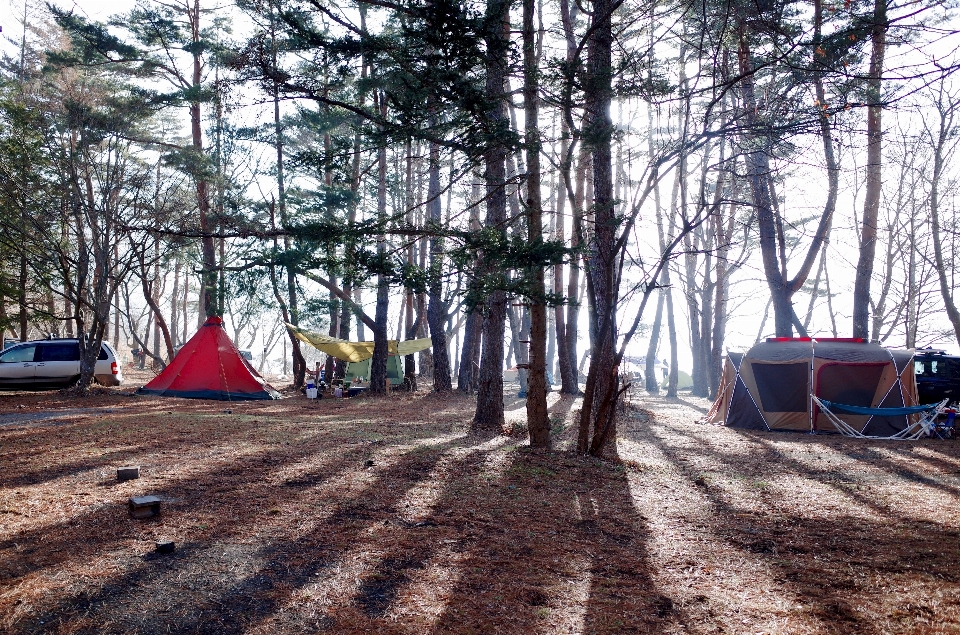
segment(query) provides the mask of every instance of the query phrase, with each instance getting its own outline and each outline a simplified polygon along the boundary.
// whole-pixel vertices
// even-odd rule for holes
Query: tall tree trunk
[[[429,154],[429,149],[427,170],[423,169],[423,158],[418,159],[417,217],[417,226],[422,229],[427,223],[426,197],[424,191],[426,186],[428,196],[430,175]],[[416,294],[417,328],[414,337],[419,339],[429,337],[428,292],[421,291]],[[432,379],[434,364],[432,347],[419,352],[419,376],[428,379]],[[429,247],[430,240],[425,236],[421,236],[417,246],[418,266],[420,271],[427,271]],[[417,153],[421,152],[419,144]]]
[[[746,24],[741,24],[738,35],[738,60],[741,77],[740,84],[743,105],[744,145],[751,149],[745,153],[746,175],[750,188],[752,201],[758,224],[763,266],[774,310],[776,336],[789,337],[793,335],[792,309],[778,255],[777,219],[774,212],[770,184],[769,141],[760,129],[761,125],[757,119],[758,106],[755,94],[754,72]]]
[[[554,308],[554,321],[557,343],[557,370],[561,386],[560,390],[561,394],[578,394],[579,388],[574,366],[576,360],[570,360],[571,348],[568,344],[564,305],[558,303]],[[564,216],[563,212],[566,198],[563,194],[557,194],[556,214],[557,218],[554,239],[559,243],[564,243]],[[553,281],[553,294],[558,297],[563,296],[563,264],[558,264],[554,266]],[[563,144],[567,143],[564,136]],[[565,121],[562,126],[566,128]]]
[[[676,327],[676,323],[672,293],[672,288],[666,285],[666,298],[668,337],[671,350],[670,365],[668,373],[666,396],[669,398],[676,398],[678,394],[679,369],[678,350]],[[664,267],[665,272],[668,267]]]
[[[269,268],[269,273],[272,291],[281,311],[282,318],[284,323],[292,323],[287,303],[282,294],[276,265],[272,262]],[[271,228],[276,229],[276,202],[271,198],[270,205],[270,214]],[[284,343],[283,353],[284,357],[282,369],[282,373],[286,375],[287,362],[286,355],[286,343]],[[275,253],[279,251],[279,243],[276,234],[274,234],[273,241],[273,248]],[[287,339],[292,339],[292,335]],[[290,330],[283,328],[288,331],[288,335]]]
[[[478,369],[475,362],[477,358],[481,342],[482,322],[482,314],[477,310],[471,310],[467,316],[464,327],[463,341],[458,372],[458,390],[466,394],[472,394],[477,390],[478,376]]]
[[[286,206],[286,194],[284,178],[284,151],[283,128],[280,115],[279,82],[275,81],[273,93],[274,126],[276,157],[276,174],[278,193],[278,203],[281,222],[286,230],[289,225]],[[287,332],[291,345],[293,380],[294,389],[298,390],[305,385],[306,362],[301,349],[300,341],[288,330]],[[299,327],[299,317],[296,269],[289,263],[286,267],[286,279],[287,303],[289,310],[288,316],[291,324]],[[271,8],[271,45],[273,66],[276,66],[278,49],[276,39],[274,15]],[[289,252],[292,248],[292,237],[284,233],[284,251]]]
[[[155,238],[155,243],[154,247],[156,251],[154,265],[153,280],[150,286],[149,303],[153,312],[153,318],[154,328],[153,335],[154,347],[153,351],[154,357],[154,362],[153,367],[156,368],[158,363],[163,364],[160,360],[160,324],[163,319],[159,304],[160,297],[162,293],[163,284],[161,284],[159,257],[159,240]],[[167,359],[172,359],[172,345],[170,345]],[[169,343],[169,333],[166,338]]]
[[[119,348],[120,320],[119,297],[119,291],[115,286],[113,295],[114,313],[113,346],[116,352]],[[66,323],[70,324],[69,319]]]
[[[217,266],[209,197],[209,183],[205,177],[201,176],[196,179],[196,185],[201,235],[201,249],[203,282],[200,300],[200,321],[217,314]],[[189,18],[194,46],[193,58],[192,87],[197,94],[201,93],[203,63],[202,56],[200,20],[201,16],[200,1],[194,0],[192,9],[188,9]],[[199,97],[193,97],[197,101],[192,101],[189,108],[193,150],[202,157],[204,151],[201,112]]]
[[[355,313],[356,323],[357,341],[366,341],[365,328],[364,321],[359,313]],[[358,286],[353,289],[353,300],[356,305],[362,307],[362,288]]]
[[[171,338],[176,348],[177,340],[179,320],[180,290],[180,283],[181,261],[177,258],[174,264],[174,280],[170,303],[170,312],[171,316],[170,321],[170,328]]]
[[[647,351],[645,367],[645,388],[648,393],[655,394],[659,393],[661,379],[656,374],[656,365],[662,326],[663,313],[667,290],[663,283],[664,277],[668,272],[668,267],[664,267],[661,273],[656,312],[652,327]],[[665,245],[660,188],[659,178],[654,184],[653,191],[655,215],[658,233],[658,242],[661,252],[665,249]],[[648,70],[648,80],[652,83],[653,77],[655,29],[655,6],[650,4],[650,28],[648,52],[650,63]],[[647,107],[648,133],[648,162],[652,165],[655,159],[654,138],[654,110],[652,102],[648,102]]]
[[[463,341],[458,372],[458,390],[466,394],[472,394],[477,390],[479,382],[479,356],[482,337],[482,314],[478,308],[469,308],[465,323]],[[475,174],[472,186],[469,224],[471,231],[476,232],[480,229],[479,213],[478,208],[483,198],[481,177]],[[475,266],[479,267],[479,261]]]
[[[955,144],[956,127],[955,122],[958,103],[955,99],[946,98],[941,91],[937,104],[939,125],[933,138],[934,132],[930,132],[934,153],[933,172],[930,181],[929,202],[933,249],[941,296],[957,342],[960,342],[960,312],[955,302],[952,275],[955,260],[946,258],[943,251],[943,240],[941,224],[940,187],[947,161],[947,146],[952,140]]]
[[[442,222],[440,195],[440,149],[438,144],[431,143],[429,149],[429,178],[426,208],[428,229],[434,232],[430,240],[429,249],[430,265],[428,279],[429,301],[427,315],[433,352],[433,381],[434,391],[444,393],[452,390],[450,362],[445,324],[448,319],[448,308],[443,298],[443,240],[438,231]]]
[[[486,79],[485,91],[489,105],[485,116],[486,148],[484,152],[485,172],[484,177],[487,189],[486,222],[488,229],[504,232],[506,213],[505,165],[507,150],[502,137],[510,131],[504,90],[509,69],[508,58],[510,29],[509,0],[488,0],[485,19],[486,57],[485,61]],[[501,430],[504,422],[503,391],[503,365],[506,295],[503,290],[495,290],[486,297],[485,304],[479,389],[473,427],[479,430]],[[485,255],[481,268],[482,275],[491,276],[496,272],[496,263],[487,260]]]
[[[328,300],[328,336],[333,337],[339,337],[339,329],[340,301],[333,289],[329,289]],[[332,188],[333,180],[333,173],[331,157],[332,153],[332,140],[329,132],[325,132],[323,137],[324,151],[324,187],[328,191]],[[326,384],[331,386],[335,371],[335,358],[327,354],[324,364],[324,375]],[[336,286],[337,282],[336,276],[331,268],[327,273],[332,286]],[[332,222],[333,216],[332,210],[327,210],[327,220]],[[355,152],[357,152],[357,142],[355,138]]]
[[[173,345],[169,330],[163,317],[162,310],[159,304],[160,295],[159,291],[160,283],[159,278],[155,277],[152,283],[148,283],[145,274],[141,279],[144,296],[151,311],[151,319],[147,321],[147,334],[144,339],[145,343],[149,341],[150,325],[153,324],[153,359],[162,367],[166,367],[160,355],[160,338],[162,337],[166,349],[167,359],[173,359]]]
[[[871,31],[871,56],[867,89],[867,159],[864,209],[862,218],[860,248],[854,287],[853,328],[852,337],[868,338],[870,291],[875,256],[877,233],[877,222],[882,190],[881,174],[882,124],[881,120],[882,106],[881,83],[885,50],[885,38],[887,26],[886,9],[886,0],[875,0],[873,20]]]
[[[675,314],[672,293],[670,265],[666,265],[661,272],[661,286],[664,290],[667,318],[668,340],[670,347],[670,363],[668,372],[666,396],[670,398],[676,398],[677,394],[679,374],[678,359],[678,347]],[[671,212],[668,228],[664,235],[662,218],[658,218],[658,228],[662,253],[666,251],[668,244],[673,241],[676,228],[675,221],[677,216]],[[670,209],[674,209],[679,185],[675,182]]]
[[[189,275],[185,275],[184,282],[182,304],[182,312],[183,318],[182,325],[182,342],[186,343],[188,339],[188,306],[190,287],[190,279]]]
[[[659,393],[659,388],[660,378],[656,376],[657,357],[659,346],[660,333],[662,326],[662,322],[665,296],[662,287],[658,292],[658,298],[654,321],[652,327],[645,360],[644,376],[645,382],[645,389],[648,393],[655,394]]]
[[[19,296],[19,317],[20,339],[23,342],[28,341],[28,321],[27,298],[28,277],[27,274],[27,260],[26,255],[22,255],[20,260],[19,283],[20,287]]]
[[[916,348],[918,307],[917,270],[917,219],[916,210],[912,209],[909,222],[908,249],[909,254],[907,272],[907,318],[905,338],[905,348]],[[943,268],[938,266],[938,271]]]
[[[408,226],[412,228],[414,224],[414,214],[415,200],[414,196],[413,155],[412,143],[408,140],[406,145],[405,212],[405,219]],[[405,339],[412,339],[416,337],[416,331],[414,313],[415,308],[414,299],[414,293],[412,289],[405,289],[404,315],[405,329]],[[410,390],[416,390],[416,360],[414,354],[404,356],[404,376]],[[415,264],[415,244],[414,240],[409,240],[406,249],[406,264],[412,268]]]
[[[570,257],[567,290],[567,308],[565,320],[560,306],[556,309],[561,318],[557,321],[558,330],[563,323],[564,329],[562,337],[558,336],[560,349],[558,353],[561,379],[561,394],[580,395],[579,372],[577,365],[577,343],[578,335],[580,254]],[[569,192],[575,192],[570,200],[571,210],[571,235],[570,246],[573,250],[578,246],[582,228],[583,197],[586,166],[589,160],[587,152],[579,151],[576,173],[571,184],[570,165],[573,160],[571,144],[568,139],[571,124],[564,112],[561,125],[561,149],[563,164],[561,172],[562,187],[567,195],[561,197],[561,202],[569,197]],[[578,60],[578,47],[575,29],[578,7],[576,3],[571,5],[568,0],[560,0],[561,15],[566,43],[566,62],[571,68]],[[562,290],[562,279],[558,284],[555,280],[555,288]],[[562,218],[557,224],[562,228]],[[566,81],[573,82],[572,76]]]
[[[381,273],[377,278],[377,294],[375,314],[374,345],[370,374],[370,392],[374,394],[383,394],[387,392],[387,371],[388,345],[387,324],[389,304],[389,288],[387,276]],[[378,151],[378,183],[377,187],[378,221],[385,226],[387,219],[387,151],[385,145],[381,145]],[[374,93],[378,97],[380,116],[384,121],[387,116],[387,106],[385,93]],[[386,244],[385,235],[378,237],[377,253],[382,260],[385,256]]]
[[[615,250],[617,223],[613,190],[612,143],[613,125],[610,114],[612,96],[612,13],[616,6],[611,0],[594,0],[587,46],[587,70],[584,89],[585,103],[584,140],[591,153],[594,228],[589,246],[588,297],[592,304],[591,321],[596,333],[591,352],[591,358],[581,414],[578,450],[598,456],[616,452],[616,413],[619,368],[614,362],[617,333],[616,311],[618,302],[617,254]],[[585,442],[589,433],[589,445]]]
[[[715,398],[717,393],[722,372],[722,359],[727,319],[727,308],[729,297],[729,280],[730,270],[728,260],[729,251],[735,226],[737,206],[735,200],[727,204],[729,210],[725,224],[722,214],[717,214],[714,218],[713,223],[717,244],[717,262],[715,292],[713,333],[712,347],[710,353],[710,376],[711,398]]]
[[[528,368],[529,363],[528,354],[528,338],[521,313],[517,311],[516,307],[510,306],[507,310],[507,315],[510,327],[510,338],[506,358],[506,365],[511,367],[511,353],[515,356],[515,362],[518,368],[518,379],[521,395],[525,397],[528,386]]]

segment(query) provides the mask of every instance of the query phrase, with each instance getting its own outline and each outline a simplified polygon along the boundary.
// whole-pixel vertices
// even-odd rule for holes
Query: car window
[[[22,346],[10,349],[0,356],[0,362],[12,363],[17,362],[33,362],[36,349],[36,345],[31,346]]]
[[[915,373],[917,377],[938,378],[944,378],[948,377],[948,369],[946,360],[938,359],[915,360]]]
[[[950,359],[952,360],[947,360],[946,364],[949,371],[949,376],[953,379],[960,378],[960,360]]]
[[[98,357],[98,360],[107,360],[108,358],[108,354],[105,346],[101,345],[101,349],[100,353]]]
[[[79,361],[79,345],[75,342],[67,342],[65,343],[57,343],[41,344],[39,348],[40,355],[38,361]]]

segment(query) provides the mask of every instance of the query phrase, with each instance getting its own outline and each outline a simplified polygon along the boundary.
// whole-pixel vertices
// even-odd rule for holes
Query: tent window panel
[[[817,396],[823,399],[846,405],[865,407],[871,407],[881,381],[882,376],[887,364],[829,364],[824,366],[818,371]]]
[[[770,364],[760,363],[754,361],[751,365],[759,393],[760,401],[765,412],[807,412],[807,390],[809,379],[809,364],[805,362],[786,364]]]

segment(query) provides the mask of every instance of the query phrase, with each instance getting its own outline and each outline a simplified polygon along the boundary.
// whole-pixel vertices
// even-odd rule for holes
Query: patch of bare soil
[[[3,633],[736,633],[960,633],[959,447],[954,441],[868,442],[835,437],[750,433],[694,423],[706,403],[637,397],[620,424],[619,462],[600,462],[567,452],[579,402],[550,395],[558,450],[544,454],[523,448],[524,402],[507,398],[509,435],[479,437],[468,434],[473,399],[423,393],[374,398],[227,403],[127,396],[131,389],[105,389],[82,401],[57,392],[0,395],[0,628]],[[127,498],[153,494],[163,499],[161,516],[140,521],[128,517]],[[117,467],[140,465],[141,479],[117,483]],[[172,555],[154,551],[160,540],[176,541]],[[44,416],[6,421],[27,411]]]

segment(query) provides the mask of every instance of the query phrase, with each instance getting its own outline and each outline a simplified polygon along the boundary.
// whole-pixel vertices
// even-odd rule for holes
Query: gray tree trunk
[[[506,216],[505,166],[507,150],[501,137],[510,130],[504,91],[509,70],[508,58],[510,29],[509,0],[488,0],[485,19],[486,68],[486,96],[490,104],[484,121],[488,139],[484,156],[487,197],[486,212],[486,226],[502,232]],[[506,295],[501,289],[490,293],[485,301],[480,378],[473,428],[477,430],[501,430],[504,422],[503,391],[503,368]],[[496,270],[495,263],[486,261],[481,264],[481,274],[492,275]]]
[[[864,207],[860,233],[861,237],[854,289],[853,325],[852,332],[853,337],[869,338],[869,326],[870,290],[875,257],[877,233],[877,224],[882,188],[882,152],[882,102],[881,87],[885,48],[885,38],[887,26],[886,11],[886,0],[875,0],[873,20],[871,31],[871,56],[867,88],[867,159]]]

